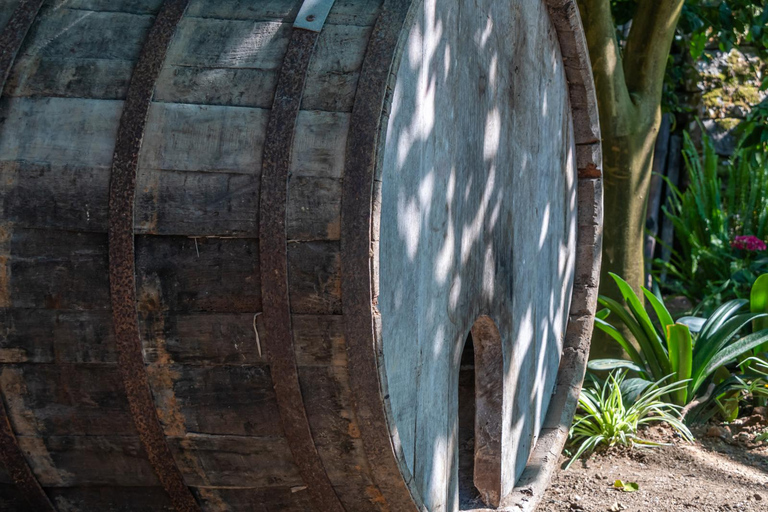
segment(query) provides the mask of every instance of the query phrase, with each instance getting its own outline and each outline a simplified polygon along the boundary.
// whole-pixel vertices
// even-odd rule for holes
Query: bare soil
[[[766,429],[764,418],[753,417],[737,421],[729,425],[711,425],[695,430],[696,442],[689,445],[665,427],[653,426],[645,430],[645,437],[656,441],[672,443],[671,445],[652,449],[611,449],[594,455],[585,461],[577,461],[566,472],[561,468],[568,459],[564,457],[539,508],[540,512],[658,512],[697,511],[716,512],[725,511],[768,512],[768,444],[754,440],[756,435]],[[625,492],[614,488],[615,480],[638,483],[639,491]]]

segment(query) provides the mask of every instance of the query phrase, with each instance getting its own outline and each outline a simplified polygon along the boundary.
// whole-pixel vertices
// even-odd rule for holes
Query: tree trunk
[[[622,277],[639,293],[644,279],[643,249],[645,217],[655,142],[661,121],[661,96],[667,59],[684,0],[647,0],[639,2],[624,49],[619,46],[609,0],[577,0],[584,25],[595,81],[602,134],[604,183],[604,233],[600,293],[622,302],[619,290],[608,273],[614,273]],[[595,331],[590,357],[620,357],[623,351],[614,341],[600,331]]]
[[[651,176],[649,171],[653,159],[655,138],[660,125],[660,109],[655,113],[647,113],[647,118],[638,123],[637,130],[627,134],[617,134],[603,129],[604,203],[604,235],[600,293],[622,302],[618,288],[608,273],[613,273],[623,277],[639,295],[644,279],[644,251],[646,208]],[[617,343],[595,330],[590,358],[620,358],[623,351]]]

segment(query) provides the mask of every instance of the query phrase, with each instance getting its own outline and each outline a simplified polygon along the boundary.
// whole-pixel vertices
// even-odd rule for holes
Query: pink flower
[[[749,251],[766,251],[766,243],[762,240],[754,236],[736,236],[730,246],[734,249],[739,249]]]

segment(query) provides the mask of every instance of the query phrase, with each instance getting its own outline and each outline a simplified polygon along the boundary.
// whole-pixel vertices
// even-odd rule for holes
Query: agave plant
[[[675,323],[662,300],[643,287],[643,293],[658,319],[658,323],[653,322],[640,299],[626,282],[615,274],[611,274],[620,290],[627,307],[608,297],[600,296],[599,303],[606,308],[599,312],[595,321],[595,326],[605,332],[621,346],[631,360],[598,360],[590,362],[590,370],[608,370],[616,368],[624,368],[636,371],[642,379],[653,382],[671,376],[672,382],[687,382],[686,386],[670,391],[669,400],[678,405],[683,406],[689,403],[718,368],[768,342],[768,327],[742,337],[737,336],[740,330],[751,322],[768,317],[768,312],[741,312],[749,301],[742,299],[731,300],[720,306],[704,323],[695,339],[686,325]],[[623,324],[634,339],[638,348],[615,326],[607,321],[608,315],[614,315],[619,323]]]
[[[663,379],[650,384],[642,390],[634,400],[628,400],[624,388],[626,369],[610,373],[607,380],[601,384],[594,379],[592,388],[582,388],[579,399],[579,407],[569,434],[571,444],[578,446],[566,469],[585,453],[590,453],[600,445],[617,446],[655,447],[663,444],[641,438],[638,434],[638,427],[644,424],[655,422],[667,423],[689,442],[693,440],[692,434],[680,419],[680,406],[663,401],[661,397],[675,392],[686,386],[686,382],[673,382],[662,386]]]

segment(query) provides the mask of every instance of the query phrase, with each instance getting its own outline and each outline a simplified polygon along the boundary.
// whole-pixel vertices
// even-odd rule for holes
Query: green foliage
[[[625,350],[641,379],[656,381],[670,377],[672,383],[687,382],[685,386],[675,389],[666,399],[680,406],[684,406],[693,400],[701,388],[716,371],[727,363],[749,353],[762,344],[768,342],[768,328],[742,337],[736,335],[754,320],[768,317],[767,313],[741,313],[747,300],[733,300],[722,305],[708,318],[694,340],[687,326],[675,323],[662,301],[643,287],[643,292],[658,320],[652,321],[640,299],[623,279],[611,273],[621,292],[625,305],[604,296],[599,296],[599,301],[631,334],[639,349],[614,325],[608,322],[603,312],[595,320],[595,327],[606,333]],[[607,359],[590,362],[590,370],[626,367],[625,361],[616,364]]]
[[[753,313],[768,313],[768,274],[763,274],[755,281],[750,294],[750,311]],[[753,333],[764,329],[768,329],[768,317],[764,317],[753,320]],[[758,348],[759,352],[768,352],[768,343]]]
[[[731,246],[736,236],[752,235],[762,240],[768,239],[768,164],[753,158],[754,152],[741,148],[725,165],[724,171],[728,178],[725,189],[719,174],[719,160],[710,137],[704,135],[702,140],[703,148],[701,156],[697,151],[689,135],[684,133],[684,157],[690,180],[690,186],[683,192],[668,182],[673,192],[670,203],[662,209],[673,225],[681,250],[672,252],[671,260],[667,262],[658,259],[654,261],[654,271],[657,275],[666,271],[669,278],[665,284],[672,292],[685,295],[695,303],[700,301],[704,313],[712,311],[715,305],[731,299],[748,297],[749,291],[757,276],[768,271],[768,256],[765,251],[745,251]]]
[[[676,49],[673,53],[687,53],[691,59],[674,60],[670,55],[667,65],[662,105],[665,111],[673,112],[688,111],[687,107],[680,103],[677,91],[692,71],[692,66],[694,62],[709,58],[708,51],[715,43],[718,50],[726,52],[732,49],[747,46],[753,48],[762,59],[768,56],[768,0],[687,0],[684,4],[680,19],[676,29],[675,45]],[[637,5],[637,0],[611,0],[612,13],[617,27],[617,39],[622,43],[624,34],[621,28],[633,18]]]
[[[607,381],[600,383],[596,378],[592,378],[592,386],[583,388],[579,398],[579,407],[570,430],[570,442],[578,448],[565,469],[582,456],[590,453],[602,445],[609,446],[619,445],[624,446],[653,447],[661,444],[638,437],[638,426],[652,422],[661,422],[669,424],[687,440],[692,442],[693,436],[680,419],[680,407],[662,400],[663,396],[674,393],[685,386],[685,382],[675,382],[662,386],[663,379],[647,386],[632,400],[628,400],[625,392],[622,388],[625,381],[626,371],[610,372]]]
[[[755,166],[766,165],[768,162],[768,97],[758,104],[753,106],[746,119],[740,124],[739,129],[742,135],[740,142],[740,147],[745,153],[749,155]],[[768,89],[768,77],[766,77],[762,85],[761,89]]]
[[[710,420],[713,416],[718,415],[725,421],[733,421],[738,417],[741,409],[746,402],[753,401],[764,404],[768,398],[768,364],[762,358],[754,357],[748,357],[739,364],[739,373],[723,372],[719,379],[715,378],[717,384],[714,388],[710,400],[706,401],[692,411],[687,421],[691,423],[702,423]]]

